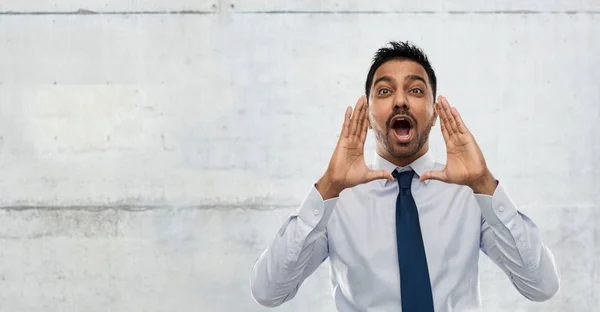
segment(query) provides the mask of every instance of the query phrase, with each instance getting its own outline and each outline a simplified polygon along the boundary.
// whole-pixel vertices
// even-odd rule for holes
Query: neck
[[[379,144],[378,143],[376,147],[376,151],[381,157],[399,167],[404,167],[410,164],[423,155],[429,150],[428,143],[427,141],[418,152],[411,156],[402,158],[395,157],[388,152],[384,147]]]

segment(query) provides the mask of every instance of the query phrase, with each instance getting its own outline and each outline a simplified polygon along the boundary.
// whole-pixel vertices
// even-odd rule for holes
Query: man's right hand
[[[324,200],[330,199],[338,196],[344,189],[349,188],[378,179],[386,179],[393,181],[394,179],[390,172],[382,170],[372,170],[367,167],[364,158],[364,146],[369,127],[368,114],[368,105],[364,96],[361,96],[357,103],[353,112],[351,106],[347,107],[342,130],[337,145],[329,163],[328,168],[326,172],[320,180],[316,183],[316,187]]]

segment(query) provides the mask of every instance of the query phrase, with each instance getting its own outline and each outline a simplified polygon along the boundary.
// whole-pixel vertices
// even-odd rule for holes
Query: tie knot
[[[410,189],[412,180],[415,173],[412,169],[408,171],[399,172],[396,170],[392,173],[393,177],[397,179],[399,184],[400,188],[405,189]]]

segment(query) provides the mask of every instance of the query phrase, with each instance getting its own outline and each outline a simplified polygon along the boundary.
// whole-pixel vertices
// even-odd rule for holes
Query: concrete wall
[[[465,3],[461,1],[373,1],[326,2],[322,1],[134,1],[35,1],[0,0],[0,311],[266,311],[250,299],[248,277],[250,266],[327,165],[346,106],[354,104],[362,90],[372,53],[389,40],[412,40],[428,53],[439,78],[439,92],[458,108],[480,144],[490,166],[522,210],[538,224],[562,271],[562,289],[556,299],[537,305],[520,296],[500,270],[482,256],[481,291],[485,311],[595,311],[600,305],[600,104],[600,2],[593,0],[568,1],[542,0]],[[326,263],[303,286],[296,298],[276,311],[334,311]],[[431,136],[434,154],[443,161],[445,149],[437,126]],[[373,157],[374,138],[369,137],[367,157]]]

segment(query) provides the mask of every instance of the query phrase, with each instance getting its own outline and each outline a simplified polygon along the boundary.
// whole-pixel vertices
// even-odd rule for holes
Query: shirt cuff
[[[339,197],[332,198],[324,201],[321,195],[314,185],[313,186],[298,209],[297,212],[298,217],[305,223],[311,227],[317,229],[325,229],[332,213],[339,198]]]
[[[481,194],[474,194],[482,213],[483,216],[490,225],[490,226],[499,225],[501,224],[507,226],[517,215],[517,208],[500,184],[498,184],[492,196]]]

